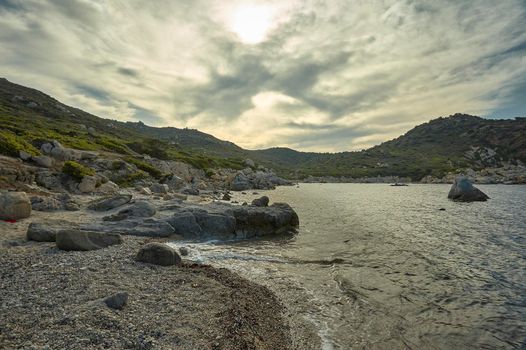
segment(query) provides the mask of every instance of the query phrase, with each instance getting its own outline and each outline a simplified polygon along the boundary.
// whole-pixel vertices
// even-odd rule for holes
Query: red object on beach
[[[7,219],[3,221],[6,221],[4,222],[12,223],[16,223],[17,221],[13,219]]]

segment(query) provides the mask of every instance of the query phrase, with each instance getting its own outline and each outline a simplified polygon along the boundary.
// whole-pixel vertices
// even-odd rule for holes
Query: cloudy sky
[[[436,117],[461,112],[496,118],[526,116],[526,2],[522,0],[399,0],[327,0],[281,1],[233,0],[226,1],[176,0],[139,1],[135,0],[0,0],[0,75],[14,82],[40,89],[65,103],[106,118],[135,121],[140,120],[149,125],[196,128],[248,148],[284,146],[311,151],[336,151],[362,149],[400,135],[416,125]]]

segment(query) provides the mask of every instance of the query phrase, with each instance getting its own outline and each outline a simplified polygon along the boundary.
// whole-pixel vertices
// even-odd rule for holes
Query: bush
[[[21,150],[33,155],[39,155],[40,153],[36,148],[26,141],[21,137],[11,132],[7,131],[0,131],[0,154],[13,157],[18,157]]]
[[[85,176],[91,176],[96,174],[95,170],[74,161],[66,161],[62,169],[62,172],[69,175],[73,177],[79,181]]]
[[[147,174],[141,171],[139,172],[134,173],[127,175],[126,175],[116,180],[115,183],[121,187],[131,187],[134,185],[135,181],[141,180],[147,177]]]
[[[158,169],[147,163],[138,159],[131,157],[126,157],[124,160],[129,163],[135,165],[137,168],[146,172],[156,179],[159,179],[163,177],[163,173]]]

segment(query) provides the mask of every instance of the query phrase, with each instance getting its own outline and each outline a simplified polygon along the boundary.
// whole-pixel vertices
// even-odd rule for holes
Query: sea
[[[491,198],[486,202],[464,203],[447,200],[450,185],[424,185],[412,184],[406,187],[394,187],[387,184],[300,184],[267,191],[235,193],[233,199],[241,203],[266,194],[272,202],[288,202],[298,213],[300,224],[297,234],[291,236],[239,241],[179,242],[173,244],[189,247],[191,251],[190,259],[235,271],[242,276],[269,287],[298,315],[314,325],[320,337],[322,350],[341,349],[526,349],[526,185],[477,185]]]

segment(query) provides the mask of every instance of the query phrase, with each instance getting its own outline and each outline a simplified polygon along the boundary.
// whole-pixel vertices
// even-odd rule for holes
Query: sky
[[[289,147],[300,150],[329,152],[364,149],[401,135],[413,127],[434,118],[459,112],[494,118],[526,117],[526,0],[520,0],[336,0],[272,1],[232,0],[228,1],[178,0],[139,1],[135,0],[0,0],[0,76],[14,82],[41,90],[63,102],[102,117],[126,121],[141,121],[148,125],[195,128],[247,148]]]

